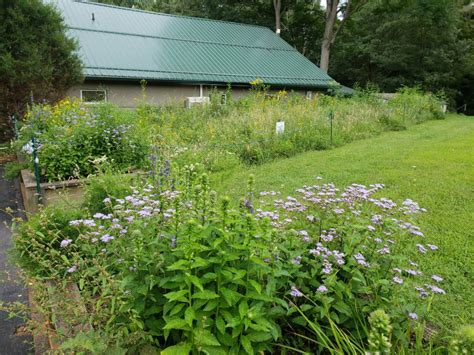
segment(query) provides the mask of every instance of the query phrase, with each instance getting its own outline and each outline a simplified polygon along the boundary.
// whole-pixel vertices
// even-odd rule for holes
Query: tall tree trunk
[[[320,67],[324,72],[328,72],[330,52],[331,45],[333,41],[334,35],[334,26],[336,21],[338,8],[339,0],[327,0],[326,11],[326,15],[325,28],[321,48],[321,54]]]
[[[278,36],[280,36],[281,26],[281,0],[273,0],[274,7],[275,13],[275,31]]]

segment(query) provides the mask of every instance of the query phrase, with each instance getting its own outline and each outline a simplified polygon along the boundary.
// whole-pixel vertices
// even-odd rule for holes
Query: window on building
[[[106,90],[81,90],[81,100],[86,103],[91,103],[106,102],[107,100],[107,95]]]

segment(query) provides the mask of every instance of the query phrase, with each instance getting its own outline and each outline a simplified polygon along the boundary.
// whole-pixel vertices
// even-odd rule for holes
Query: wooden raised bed
[[[49,183],[40,183],[40,187],[42,194],[42,205],[45,206],[67,201],[67,202],[76,203],[81,202],[83,198],[85,180],[81,179],[73,179]],[[22,197],[24,203],[25,211],[29,213],[33,213],[37,212],[39,208],[36,183],[34,175],[28,170],[25,169],[21,171],[21,179],[20,184]]]

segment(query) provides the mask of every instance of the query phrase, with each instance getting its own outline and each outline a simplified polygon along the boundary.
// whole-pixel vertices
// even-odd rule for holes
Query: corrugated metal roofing
[[[331,78],[268,28],[228,22],[156,13],[107,5],[71,0],[50,0],[62,13],[71,35],[78,40],[86,78],[182,81],[189,82],[247,84],[254,79],[260,78],[267,84],[282,86],[327,88]]]

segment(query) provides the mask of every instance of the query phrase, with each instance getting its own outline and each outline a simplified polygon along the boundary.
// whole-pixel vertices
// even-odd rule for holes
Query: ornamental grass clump
[[[319,182],[294,191],[297,195],[284,198],[274,191],[257,194],[253,188],[253,179],[249,180],[248,191],[239,202],[219,197],[212,191],[206,174],[201,174],[199,166],[187,166],[178,173],[166,165],[153,173],[153,179],[141,186],[133,187],[130,194],[122,198],[106,197],[103,201],[108,207],[108,212],[98,212],[68,221],[68,227],[75,231],[62,233],[58,229],[45,230],[39,235],[26,222],[15,238],[16,251],[32,263],[22,262],[24,269],[32,277],[77,283],[89,312],[80,321],[93,325],[95,336],[102,333],[104,344],[134,352],[151,346],[170,354],[206,353],[225,354],[272,352],[286,349],[310,352],[361,352],[371,347],[369,315],[378,308],[392,318],[391,349],[409,349],[412,343],[412,324],[428,318],[427,310],[435,294],[444,294],[442,276],[424,274],[418,266],[418,259],[436,252],[437,247],[424,241],[425,237],[411,219],[425,210],[411,199],[400,203],[381,197],[382,184],[367,186],[353,184],[341,189],[330,183]],[[423,253],[416,244],[424,246]],[[53,239],[47,243],[49,233]]]
[[[77,101],[64,100],[53,106],[45,104],[34,105],[27,114],[15,145],[25,156],[26,160],[32,162],[33,147],[31,141],[33,137],[38,141],[39,166],[44,180],[49,181],[63,180],[73,178],[81,178],[97,173],[97,160],[105,162],[118,172],[124,172],[141,167],[144,163],[148,148],[147,138],[133,122],[131,114],[108,104],[102,104],[87,106]]]

